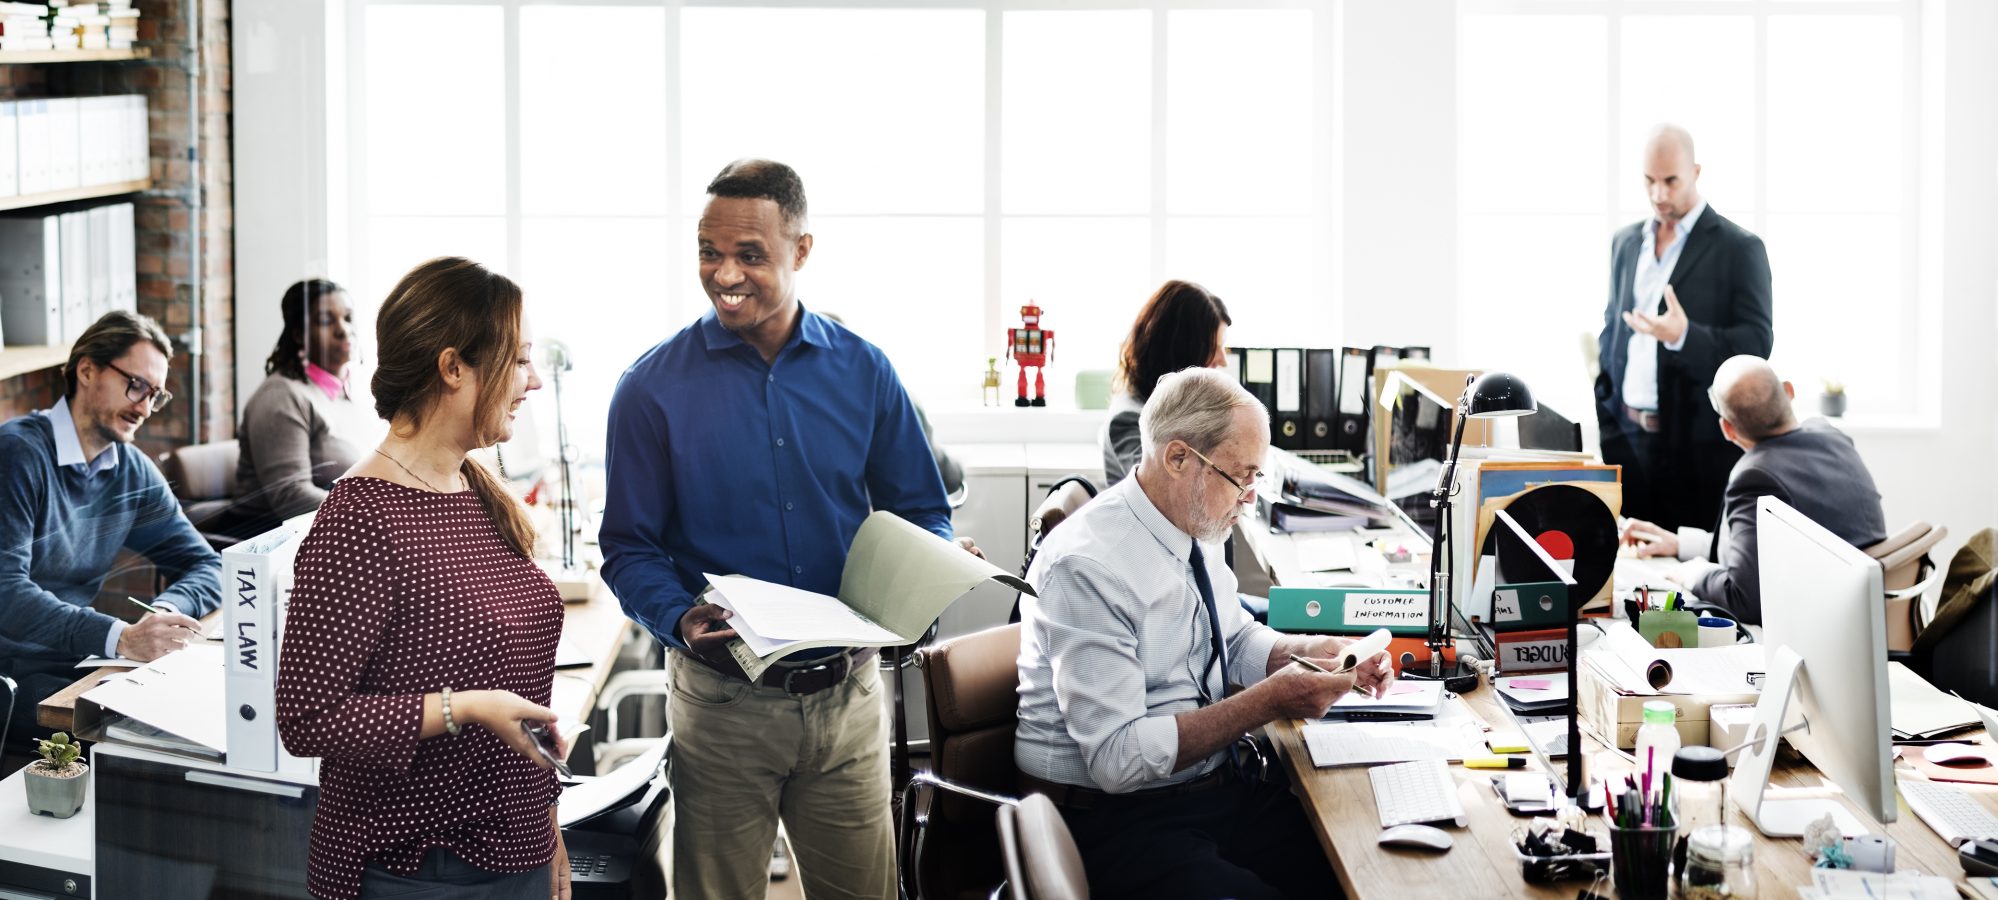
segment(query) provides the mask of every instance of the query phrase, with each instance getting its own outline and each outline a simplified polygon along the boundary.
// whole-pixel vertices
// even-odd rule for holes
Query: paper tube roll
[[[1645,673],[1647,681],[1654,690],[1661,690],[1672,680],[1673,670],[1669,662],[1662,659],[1654,659],[1647,665]]]
[[[1356,668],[1359,663],[1372,658],[1386,649],[1390,643],[1391,637],[1388,629],[1379,629],[1342,650],[1337,660],[1338,664],[1337,669],[1342,671]]]

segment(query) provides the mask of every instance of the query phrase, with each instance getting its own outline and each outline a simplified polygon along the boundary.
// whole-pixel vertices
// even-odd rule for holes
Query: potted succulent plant
[[[1822,392],[1820,398],[1820,413],[1829,418],[1837,418],[1842,416],[1846,409],[1847,398],[1842,382],[1834,377],[1827,376],[1822,379]]]
[[[79,761],[81,746],[66,733],[58,732],[51,738],[37,741],[42,759],[31,763],[24,769],[27,801],[31,812],[56,818],[67,818],[77,813],[83,804],[90,767]]]

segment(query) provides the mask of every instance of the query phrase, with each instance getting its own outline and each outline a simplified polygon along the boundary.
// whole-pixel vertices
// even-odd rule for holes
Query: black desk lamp
[[[1433,535],[1429,585],[1429,620],[1430,679],[1443,679],[1444,650],[1450,645],[1449,613],[1451,606],[1451,583],[1454,576],[1454,557],[1450,550],[1454,540],[1451,524],[1456,472],[1466,418],[1486,419],[1525,415],[1537,412],[1537,405],[1524,382],[1509,373],[1490,372],[1467,379],[1467,387],[1460,396],[1451,444],[1437,484],[1431,495],[1430,506],[1439,512]]]

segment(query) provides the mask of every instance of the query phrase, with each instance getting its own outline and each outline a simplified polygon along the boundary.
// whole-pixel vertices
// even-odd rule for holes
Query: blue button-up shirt
[[[870,510],[884,509],[947,539],[953,536],[943,484],[909,397],[883,352],[832,321],[801,308],[798,326],[772,363],[719,323],[713,311],[648,352],[623,374],[610,407],[606,454],[608,498],[600,532],[605,578],[628,615],[670,646],[684,647],[677,624],[706,583],[702,573],[739,574],[830,595],[838,592],[847,548]]]

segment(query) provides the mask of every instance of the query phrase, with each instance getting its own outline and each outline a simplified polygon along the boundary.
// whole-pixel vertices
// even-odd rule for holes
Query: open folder
[[[875,511],[863,522],[848,551],[837,597],[746,577],[706,575],[712,588],[702,599],[732,611],[729,623],[738,633],[728,650],[752,680],[779,659],[803,650],[823,647],[890,646],[915,642],[951,603],[987,579],[1030,594],[1029,584],[957,546],[886,511]]]

